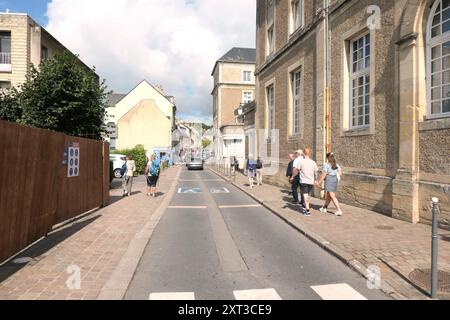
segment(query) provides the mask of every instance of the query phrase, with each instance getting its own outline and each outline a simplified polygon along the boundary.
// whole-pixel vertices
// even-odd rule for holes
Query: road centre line
[[[324,300],[368,300],[354,289],[347,284],[330,284],[332,285],[314,286],[310,287]]]
[[[168,209],[207,209],[207,206],[169,206]]]
[[[151,293],[149,296],[149,300],[160,300],[172,301],[191,300],[195,300],[195,293],[193,292],[173,292],[169,293]]]
[[[219,209],[231,209],[248,208],[258,208],[262,207],[261,205],[257,204],[254,204],[250,205],[221,205],[220,204]]]

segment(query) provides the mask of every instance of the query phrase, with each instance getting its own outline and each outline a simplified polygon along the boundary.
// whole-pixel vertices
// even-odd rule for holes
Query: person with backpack
[[[147,196],[156,197],[156,189],[157,183],[159,179],[160,169],[160,164],[155,155],[150,156],[150,160],[147,165],[145,173],[147,176],[147,181],[148,191]]]
[[[123,197],[127,196],[129,197],[131,196],[134,173],[136,172],[136,167],[135,162],[130,154],[126,157],[126,161],[124,165],[121,170],[122,178]]]
[[[253,158],[253,155],[250,155],[246,165],[247,173],[247,174],[249,181],[250,188],[253,188],[254,186],[254,181],[256,170],[256,163]]]
[[[342,216],[341,208],[338,200],[336,194],[338,190],[338,186],[341,179],[342,173],[342,169],[337,163],[335,155],[331,153],[327,155],[327,162],[324,166],[321,178],[316,182],[316,186],[320,187],[323,181],[325,181],[325,185],[326,197],[324,206],[319,210],[323,213],[327,213],[330,203],[333,202],[338,210],[335,215],[339,217]]]
[[[259,157],[257,158],[256,167],[256,175],[257,185],[260,186],[262,185],[262,176],[263,164]]]

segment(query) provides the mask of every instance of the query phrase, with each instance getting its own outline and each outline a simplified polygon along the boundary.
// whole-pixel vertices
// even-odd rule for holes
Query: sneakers
[[[338,211],[334,214],[339,217],[343,215],[342,211]]]
[[[303,214],[306,218],[307,217],[311,216],[311,212],[309,210],[305,210]]]
[[[326,214],[328,212],[327,209],[327,208],[322,207],[318,210],[320,210],[320,212]]]

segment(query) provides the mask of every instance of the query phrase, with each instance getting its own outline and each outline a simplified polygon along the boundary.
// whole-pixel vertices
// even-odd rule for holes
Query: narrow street
[[[149,241],[125,296],[125,300],[158,299],[234,300],[273,299],[294,300],[309,299],[313,300],[328,299],[388,299],[381,291],[368,289],[366,281],[335,258],[313,243],[241,191],[209,171],[189,171],[183,167],[175,193],[167,209]]]

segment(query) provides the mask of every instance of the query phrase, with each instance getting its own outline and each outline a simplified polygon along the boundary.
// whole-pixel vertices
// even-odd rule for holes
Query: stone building
[[[450,1],[440,0],[335,0],[327,1],[299,0],[257,0],[257,46],[256,79],[257,128],[268,131],[272,128],[279,130],[280,159],[270,159],[280,164],[279,174],[269,178],[273,184],[286,184],[284,175],[289,151],[311,146],[314,150],[314,157],[319,164],[323,163],[327,151],[333,151],[344,169],[345,177],[341,183],[340,198],[347,203],[366,208],[410,222],[429,222],[431,218],[430,197],[437,196],[441,201],[441,222],[446,225],[450,219],[450,23]],[[258,144],[266,144],[270,154],[274,142],[268,138]]]
[[[62,51],[69,51],[57,40],[41,26],[34,21],[31,17],[26,14],[18,13],[0,13],[0,89],[6,89],[17,86],[25,82],[28,75],[30,75],[31,65],[39,66],[40,62],[52,56],[57,52]],[[94,72],[80,60],[78,59],[81,65],[91,72]]]
[[[243,126],[236,124],[234,112],[237,106],[253,101],[255,94],[255,49],[243,48],[233,48],[216,61],[212,74],[214,81],[214,87],[212,92],[213,100],[213,126],[215,133],[214,142],[216,160],[225,160],[235,155],[243,166],[245,155],[245,138]]]

